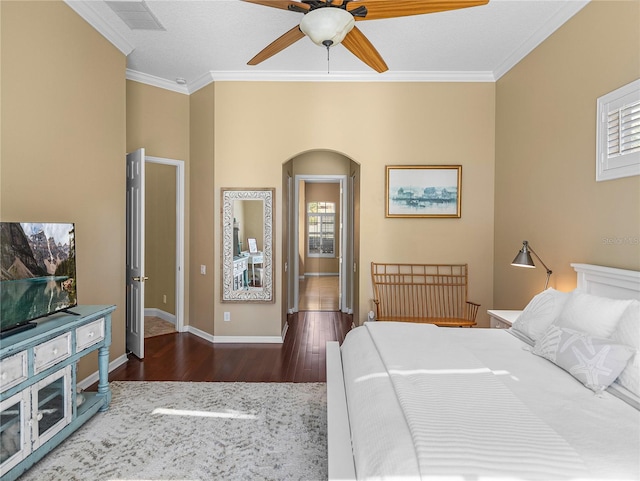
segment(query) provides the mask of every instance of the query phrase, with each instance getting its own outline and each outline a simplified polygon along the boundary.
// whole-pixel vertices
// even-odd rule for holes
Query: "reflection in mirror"
[[[274,188],[258,189],[259,190],[222,189],[222,301],[250,301],[273,302],[273,270],[272,266],[273,248],[272,222],[273,216],[273,200]]]

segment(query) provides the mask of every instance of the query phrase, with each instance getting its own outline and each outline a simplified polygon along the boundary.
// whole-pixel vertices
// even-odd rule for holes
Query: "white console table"
[[[243,252],[242,255],[246,256],[248,260],[248,263],[251,268],[251,277],[249,280],[249,285],[255,288],[257,284],[256,281],[256,265],[262,266],[264,262],[264,257],[262,252],[251,253],[247,252]],[[258,282],[261,288],[263,284],[262,275],[259,267],[258,269],[260,281]]]
[[[522,310],[487,310],[490,317],[490,328],[501,328],[503,329],[511,327],[513,323],[522,312]]]
[[[248,264],[248,258],[243,256],[238,256],[233,258],[233,290],[238,290],[246,288],[248,284],[247,276]]]
[[[76,314],[58,313],[39,320],[37,327],[5,337],[0,342],[0,454],[0,476],[3,481],[13,481],[53,449],[95,414],[108,409],[111,397],[108,381],[109,347],[111,342],[111,315],[116,306],[77,306],[69,310]],[[83,357],[97,349],[99,378],[97,392],[77,392],[77,363]]]

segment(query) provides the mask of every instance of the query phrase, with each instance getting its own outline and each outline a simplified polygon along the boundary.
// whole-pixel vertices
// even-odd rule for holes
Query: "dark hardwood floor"
[[[325,345],[327,341],[343,341],[351,326],[353,316],[335,312],[306,311],[289,316],[289,327],[283,344],[229,344],[211,343],[189,333],[171,333],[145,339],[145,357],[142,361],[131,354],[127,363],[110,373],[109,381],[141,380],[148,381],[193,381],[197,382],[214,381],[237,382],[326,382],[325,361]]]

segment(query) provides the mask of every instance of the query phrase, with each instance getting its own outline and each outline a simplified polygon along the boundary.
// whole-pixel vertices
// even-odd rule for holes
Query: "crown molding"
[[[476,72],[386,72],[382,74],[371,72],[332,72],[328,73],[291,71],[250,72],[244,71],[209,71],[194,81],[189,83],[189,94],[194,92],[213,82],[236,81],[277,82],[487,82],[491,83],[496,81],[493,72],[480,71]]]
[[[90,4],[92,2],[85,0],[64,0],[66,4],[103,36],[127,57],[135,48],[119,33],[101,19],[101,18]]]
[[[235,81],[270,82],[487,82],[492,83],[496,81],[493,72],[387,72],[383,74],[372,72],[333,72],[329,73],[280,71],[262,72],[232,71],[210,71],[184,86],[179,86],[173,81],[127,69],[127,79],[185,94],[191,94],[214,82]]]
[[[144,73],[129,69],[126,69],[126,79],[142,83],[175,92],[188,95],[190,91],[187,85],[180,85],[175,82],[159,77]]]
[[[553,17],[540,28],[495,69],[494,73],[496,81],[504,75],[516,65],[558,29],[562,26],[572,17],[588,4],[592,0],[574,0],[563,5],[556,13]]]
[[[192,82],[188,83],[189,93],[193,93],[202,88],[208,85],[214,81],[214,72],[208,71],[198,78]]]
[[[213,81],[253,81],[296,82],[495,82],[494,72],[454,71],[415,72],[389,71],[381,74],[372,71],[364,72],[312,72],[290,71],[251,72],[241,71],[227,71],[219,72],[211,71],[210,75]]]

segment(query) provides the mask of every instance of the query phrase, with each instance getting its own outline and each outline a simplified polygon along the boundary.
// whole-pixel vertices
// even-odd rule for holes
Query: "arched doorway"
[[[301,282],[307,282],[315,278],[334,277],[339,294],[339,301],[335,309],[344,313],[357,315],[358,297],[359,213],[359,193],[360,165],[343,154],[326,150],[314,150],[297,155],[283,165],[283,254],[283,310],[283,319],[289,314],[309,308],[303,305],[301,310],[300,293]],[[328,302],[320,310],[334,310]],[[324,285],[326,290],[326,282],[315,282]]]

